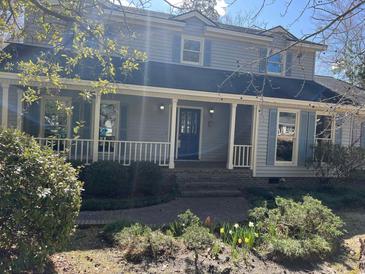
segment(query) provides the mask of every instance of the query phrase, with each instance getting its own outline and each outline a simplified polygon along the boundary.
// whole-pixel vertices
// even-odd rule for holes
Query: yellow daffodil
[[[225,232],[224,228],[222,228],[224,227],[220,228],[220,234],[224,234]]]
[[[239,238],[238,241],[239,245],[240,244],[242,243],[242,239]]]
[[[249,238],[245,237],[245,239],[244,239],[246,244],[250,243],[249,242]]]

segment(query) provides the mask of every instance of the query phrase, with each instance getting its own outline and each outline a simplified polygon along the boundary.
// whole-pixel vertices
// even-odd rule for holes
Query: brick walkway
[[[211,197],[207,198],[179,198],[173,201],[166,203],[149,207],[120,210],[102,211],[85,211],[81,212],[77,223],[81,225],[90,224],[105,224],[120,220],[130,220],[152,225],[158,225],[165,224],[175,219],[178,214],[188,209],[189,209],[204,220],[207,216],[211,216],[216,221],[231,221],[231,222],[244,220],[246,218],[248,208],[247,201],[241,197]]]

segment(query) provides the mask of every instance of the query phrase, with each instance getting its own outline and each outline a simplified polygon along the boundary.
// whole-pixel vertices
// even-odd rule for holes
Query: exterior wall
[[[256,176],[259,177],[303,177],[314,176],[306,167],[292,166],[268,166],[266,163],[267,147],[268,143],[269,113],[269,108],[262,108],[260,113],[258,115],[257,141],[256,146]]]
[[[2,116],[3,102],[2,103],[3,96],[1,82],[0,84],[0,128],[2,125]]]

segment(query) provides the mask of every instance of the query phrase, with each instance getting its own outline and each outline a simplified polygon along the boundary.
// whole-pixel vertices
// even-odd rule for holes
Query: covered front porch
[[[116,161],[124,165],[129,165],[135,161],[149,161],[164,167],[174,168],[176,164],[181,163],[185,166],[195,166],[197,162],[204,162],[218,165],[224,163],[228,169],[252,167],[253,147],[252,148],[255,115],[254,106],[234,103],[219,102],[207,102],[185,98],[169,98],[123,94],[98,95],[90,102],[84,101],[74,90],[65,90],[56,98],[44,96],[39,102],[28,107],[24,107],[21,122],[21,127],[23,131],[34,136],[40,144],[49,146],[57,152],[66,156],[69,160],[78,161],[87,164],[101,160]],[[56,107],[56,100],[73,108],[72,117],[68,116]]]

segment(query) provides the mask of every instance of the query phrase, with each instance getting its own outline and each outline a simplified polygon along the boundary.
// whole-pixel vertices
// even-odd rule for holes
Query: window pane
[[[117,112],[116,105],[114,104],[101,104],[100,107],[100,121],[99,125],[100,127],[100,131],[99,136],[103,138],[106,138],[110,140],[115,140],[117,127],[116,122],[117,124],[117,117],[118,113]]]
[[[277,144],[276,161],[286,161],[291,162],[293,159],[293,153],[294,143],[296,135],[296,114],[287,112],[280,112],[279,117],[278,129],[277,138]]]
[[[199,51],[200,51],[200,41],[190,40],[184,40],[184,50]]]
[[[280,54],[275,54],[268,58],[268,62],[271,62],[282,63],[282,55]]]
[[[67,116],[66,110],[62,109],[58,109],[56,101],[46,100],[45,103],[45,116],[44,133],[45,137],[49,137],[49,136],[61,138],[67,138],[68,129],[67,122],[68,121]]]
[[[184,51],[183,54],[183,61],[193,62],[195,63],[199,63],[200,59],[199,56],[201,55],[197,52]]]
[[[319,115],[317,116],[316,127],[316,138],[331,139],[332,139],[332,117],[327,115]]]
[[[268,72],[279,73],[283,72],[282,71],[282,65],[278,63],[272,63],[268,62],[268,69],[267,67]]]

